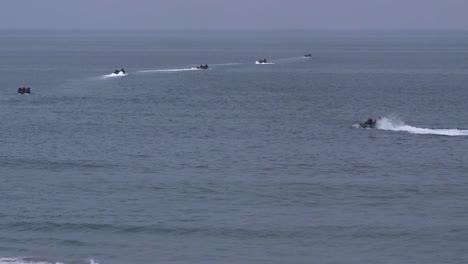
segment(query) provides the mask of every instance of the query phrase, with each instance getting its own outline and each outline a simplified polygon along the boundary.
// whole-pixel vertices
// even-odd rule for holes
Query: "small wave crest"
[[[376,126],[377,129],[389,131],[398,131],[407,132],[412,134],[429,135],[452,136],[468,136],[468,130],[452,129],[441,129],[421,128],[408,125],[403,122],[403,121],[396,117],[382,117],[377,121]]]
[[[160,72],[179,72],[190,71],[194,71],[201,70],[195,67],[193,67],[191,68],[173,69],[166,69],[148,70],[142,70],[137,72],[141,73],[145,73]]]
[[[23,257],[19,257],[17,258],[0,258],[0,264],[98,264],[95,260],[91,259],[79,261],[59,261],[48,259],[43,258]]]

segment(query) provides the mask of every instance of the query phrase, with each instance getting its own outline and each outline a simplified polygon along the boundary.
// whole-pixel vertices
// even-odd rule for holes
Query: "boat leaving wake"
[[[266,63],[256,61],[255,64],[260,65],[271,65],[276,64],[271,62],[266,62]]]
[[[377,120],[376,129],[384,130],[389,131],[398,131],[407,132],[412,134],[429,135],[452,136],[468,136],[468,130],[452,129],[438,129],[422,128],[411,126],[406,124],[398,118],[382,117],[381,119]]]
[[[142,70],[137,72],[141,73],[145,73],[160,72],[179,72],[190,71],[194,71],[201,70],[195,67],[191,67],[193,68],[177,69],[169,69],[151,70]]]

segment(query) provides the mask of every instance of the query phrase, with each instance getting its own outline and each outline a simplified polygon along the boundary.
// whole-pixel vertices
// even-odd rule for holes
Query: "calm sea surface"
[[[224,32],[23,32],[1,31],[0,38],[0,264],[45,263],[153,264],[158,263],[289,263],[372,264],[468,263],[468,32]],[[378,129],[359,129],[355,124],[379,115]],[[129,76],[115,77],[108,74],[124,66]],[[20,95],[15,92],[21,86],[31,87],[32,95]],[[272,64],[256,66],[255,61],[266,57]],[[192,68],[207,63],[212,69],[204,71]],[[307,53],[313,54],[311,60],[301,57]]]

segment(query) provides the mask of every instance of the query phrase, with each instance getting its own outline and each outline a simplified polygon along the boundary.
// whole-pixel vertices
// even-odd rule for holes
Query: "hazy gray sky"
[[[0,5],[0,28],[5,29],[30,28],[44,28],[127,29],[131,28],[144,29],[410,29],[457,29],[468,30],[468,0],[5,0]]]

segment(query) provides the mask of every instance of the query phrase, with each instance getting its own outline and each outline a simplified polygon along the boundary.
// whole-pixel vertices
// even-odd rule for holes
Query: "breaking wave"
[[[17,258],[0,258],[0,264],[99,264],[92,259],[77,261],[60,261],[43,258],[24,257],[21,257]]]
[[[191,67],[193,68],[174,69],[167,69],[149,70],[142,70],[137,72],[141,73],[145,73],[160,72],[179,72],[190,71],[194,71],[201,70],[195,67]]]
[[[468,136],[468,130],[452,129],[441,129],[421,128],[408,125],[399,119],[395,117],[383,117],[377,121],[376,128],[381,130],[392,131],[396,131],[407,132],[412,134],[429,135],[452,136]]]

